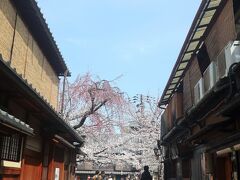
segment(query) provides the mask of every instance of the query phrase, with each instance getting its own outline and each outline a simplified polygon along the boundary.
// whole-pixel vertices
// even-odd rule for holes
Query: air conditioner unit
[[[226,76],[227,76],[230,67],[233,63],[237,63],[240,62],[240,41],[236,41],[232,42],[232,41],[227,44],[227,45],[221,52],[217,57],[216,62],[217,76],[217,80],[222,78]]]
[[[203,79],[201,78],[194,87],[194,104],[196,104],[200,101],[204,94]]]
[[[210,64],[203,74],[203,80],[204,90],[203,94],[205,94],[213,87],[216,82],[216,67],[215,62],[211,62]]]

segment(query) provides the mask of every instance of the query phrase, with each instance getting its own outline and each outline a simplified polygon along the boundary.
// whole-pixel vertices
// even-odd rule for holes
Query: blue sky
[[[137,94],[143,94],[157,97],[161,95],[184,41],[193,19],[200,4],[201,0],[172,0],[170,1],[162,0],[62,0],[38,0],[39,5],[67,64],[72,74],[71,81],[78,75],[82,75],[89,72],[104,79],[111,80],[121,75],[121,78],[116,81],[116,85],[130,96]]]

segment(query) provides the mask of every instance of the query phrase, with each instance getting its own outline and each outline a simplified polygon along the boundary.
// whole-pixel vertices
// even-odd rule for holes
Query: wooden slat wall
[[[236,38],[236,33],[234,16],[233,7],[233,2],[232,0],[228,0],[223,10],[219,16],[216,22],[212,28],[208,36],[205,41],[206,46],[211,60],[215,60],[216,57],[226,45],[230,40],[235,40]]]
[[[179,118],[183,116],[183,93],[179,92],[176,92],[169,103],[163,114],[162,119],[162,125],[161,130],[162,136],[164,135],[173,128],[175,121]]]
[[[186,74],[183,81],[183,95],[184,111],[186,111],[191,107],[193,106],[194,100],[194,87],[197,83],[200,78],[202,77],[200,69],[198,62],[197,57],[195,57],[190,66],[189,69]]]
[[[223,10],[220,14],[215,24],[212,28],[210,32],[205,41],[205,44],[211,61],[215,60],[217,56],[226,45],[229,41],[233,40],[236,38],[236,34],[234,18],[233,7],[232,1],[227,1],[227,3]],[[194,92],[194,87],[199,79],[201,78],[201,72],[198,63],[197,58],[196,56],[189,68],[184,77],[183,82],[183,95],[184,111],[188,110],[193,104]]]
[[[173,97],[171,101],[172,101],[172,106],[173,104],[172,111],[172,115],[173,113],[175,118],[174,121],[178,119],[183,116],[183,93],[179,92],[176,92]]]
[[[191,172],[192,170],[191,175],[191,179],[198,180],[202,180],[202,176],[201,161],[201,154],[195,154],[193,158],[191,160]]]

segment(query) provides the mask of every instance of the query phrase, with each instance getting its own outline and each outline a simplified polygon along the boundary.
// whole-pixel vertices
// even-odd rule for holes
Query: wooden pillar
[[[53,179],[54,165],[54,154],[55,148],[53,142],[50,141],[49,147],[49,151],[48,166],[48,171],[47,180],[51,180]]]
[[[181,158],[178,158],[176,164],[177,178],[177,180],[182,180],[182,162]]]

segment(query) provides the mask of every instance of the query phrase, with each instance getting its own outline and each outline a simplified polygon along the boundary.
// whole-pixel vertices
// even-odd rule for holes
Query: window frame
[[[23,138],[22,137],[20,134],[6,134],[0,133],[0,160],[6,161],[19,162],[21,158],[21,154]]]

